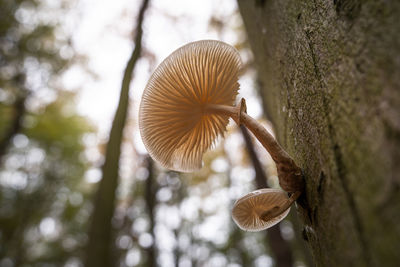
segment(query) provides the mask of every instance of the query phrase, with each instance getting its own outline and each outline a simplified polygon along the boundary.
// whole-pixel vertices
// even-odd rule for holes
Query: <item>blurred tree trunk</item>
[[[294,262],[293,261],[293,256],[292,251],[290,245],[282,236],[280,229],[279,224],[267,229],[267,236],[268,244],[273,254],[275,261],[275,267],[292,267]],[[267,179],[266,175],[264,171],[256,153],[254,149],[252,141],[247,129],[243,126],[240,127],[243,137],[245,141],[246,147],[254,168],[255,172],[255,183],[257,189],[268,188]]]
[[[25,104],[28,94],[26,90],[21,90],[21,94],[17,94],[17,97],[13,105],[13,118],[9,121],[11,121],[11,125],[8,127],[3,135],[0,140],[0,164],[1,162],[3,157],[7,152],[7,150],[14,136],[20,132],[22,127],[22,123],[24,115],[26,112]]]
[[[123,132],[126,120],[129,103],[129,90],[134,68],[141,52],[142,33],[142,26],[144,18],[144,14],[150,0],[143,0],[143,2],[138,15],[135,42],[135,47],[127,64],[124,74],[118,107],[113,121],[106,150],[105,159],[102,169],[103,176],[100,182],[98,190],[94,204],[94,208],[91,225],[89,231],[89,240],[87,248],[86,263],[86,267],[109,267],[114,265],[111,255],[112,235],[112,219],[115,207],[115,199],[116,189],[118,185],[119,169],[119,162]]]
[[[19,267],[24,260],[25,248],[23,248],[23,239],[26,228],[27,228],[31,213],[29,208],[34,202],[25,201],[23,194],[18,191],[17,198],[17,204],[22,203],[21,206],[24,212],[19,212],[13,219],[17,222],[15,227],[4,236],[3,239],[7,239],[7,237],[11,237],[6,246],[1,250],[0,255],[3,256],[10,254],[14,260],[15,267]],[[23,118],[26,112],[25,102],[28,94],[26,90],[21,90],[13,104],[12,108],[13,110],[13,115],[10,126],[6,130],[0,140],[0,166],[1,166],[3,158],[6,154],[14,136],[21,132]]]
[[[155,196],[157,191],[157,182],[155,181],[155,177],[153,164],[153,160],[148,155],[145,162],[147,162],[148,176],[146,181],[145,196],[145,200],[147,208],[148,215],[150,223],[150,227],[149,231],[153,239],[152,245],[147,249],[147,262],[146,267],[153,267],[157,266],[157,260],[155,232],[154,233],[155,227],[155,216],[154,211],[156,204],[156,200]]]
[[[400,137],[400,2],[392,0],[337,0],[333,1],[255,0],[248,1],[238,0],[239,6],[254,55],[265,107],[276,128],[278,139],[304,170],[306,181],[306,192],[299,201],[299,212],[304,224],[303,236],[309,243],[317,266],[398,266],[400,259],[398,251],[400,244]]]
[[[218,250],[225,255],[229,254],[229,250],[233,248],[239,253],[238,258],[240,259],[239,264],[242,266],[252,266],[253,257],[247,253],[250,251],[246,247],[244,240],[245,232],[240,229],[231,219],[230,221],[230,225],[227,226],[232,229],[229,235],[229,238],[223,247]],[[232,184],[232,179],[233,165],[230,159],[226,150],[224,148],[224,152],[228,164],[227,173],[226,172],[227,178],[227,188],[231,188]],[[231,199],[231,207],[237,199]],[[225,143],[224,145],[221,147],[225,147]]]

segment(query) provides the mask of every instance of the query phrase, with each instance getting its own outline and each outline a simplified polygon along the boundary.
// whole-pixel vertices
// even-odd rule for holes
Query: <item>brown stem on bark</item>
[[[301,193],[300,191],[296,191],[296,192],[292,194],[288,200],[281,206],[276,206],[270,210],[267,211],[262,214],[261,215],[260,217],[262,220],[269,221],[271,217],[276,217],[280,215],[286,211],[295,201],[300,195]]]
[[[205,111],[218,113],[229,116],[239,125],[244,125],[250,130],[269,153],[277,166],[278,176],[280,185],[286,192],[302,192],[304,187],[304,182],[301,169],[296,164],[286,151],[280,146],[272,135],[257,121],[246,113],[246,106],[244,98],[236,107],[219,105],[208,105]]]

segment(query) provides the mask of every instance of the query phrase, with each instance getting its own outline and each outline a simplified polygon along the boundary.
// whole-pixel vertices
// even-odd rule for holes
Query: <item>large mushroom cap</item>
[[[143,142],[151,156],[166,168],[179,171],[192,171],[202,167],[202,155],[214,142],[219,135],[223,135],[229,120],[226,115],[205,113],[204,109],[207,104],[233,105],[239,88],[238,79],[241,63],[240,55],[235,48],[223,42],[212,40],[205,40],[190,43],[176,50],[159,65],[149,80],[142,97],[139,114],[139,125]]]
[[[286,217],[290,210],[289,208],[278,216],[268,216],[267,214],[272,211],[284,205],[289,199],[285,191],[277,189],[266,188],[254,191],[237,200],[234,205],[232,212],[232,216],[235,222],[242,230],[251,231],[260,231],[271,227],[279,222]],[[260,218],[264,215],[264,219]]]

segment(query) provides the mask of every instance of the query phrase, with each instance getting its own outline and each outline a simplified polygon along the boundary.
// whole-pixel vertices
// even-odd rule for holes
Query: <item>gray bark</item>
[[[260,88],[266,110],[275,127],[279,141],[304,171],[306,182],[306,191],[298,204],[298,210],[304,223],[303,235],[310,245],[317,266],[396,266],[400,261],[400,211],[400,93],[400,2],[387,0],[373,1],[362,0],[306,1],[284,0],[238,0],[239,7],[242,14],[258,72]]]

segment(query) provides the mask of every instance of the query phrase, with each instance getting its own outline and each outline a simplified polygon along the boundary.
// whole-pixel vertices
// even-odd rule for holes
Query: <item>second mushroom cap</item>
[[[264,188],[252,192],[237,200],[234,205],[232,212],[232,217],[235,222],[242,230],[251,231],[260,231],[269,228],[278,223],[287,216],[290,210],[290,207],[277,216],[269,216],[269,214],[273,215],[275,210],[277,210],[282,207],[288,202],[289,198],[286,192],[278,189]]]

